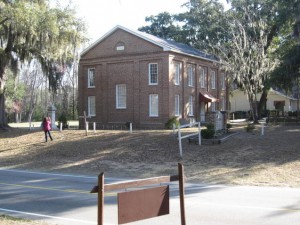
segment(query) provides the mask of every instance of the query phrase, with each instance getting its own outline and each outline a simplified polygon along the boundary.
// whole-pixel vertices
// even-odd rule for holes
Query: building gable
[[[143,54],[151,52],[162,52],[163,48],[150,42],[143,39],[126,31],[121,29],[116,29],[108,35],[103,38],[81,54],[81,59],[95,58],[104,57],[108,58],[109,57],[122,56],[127,55],[125,56],[136,54]]]
[[[138,31],[133,31],[121,26],[117,26],[114,28],[83,51],[80,58],[92,58],[97,57],[127,54],[133,54],[149,52],[166,51],[172,52],[209,61],[219,63],[219,59],[213,55],[208,54],[188,45],[170,40],[163,39],[147,33]]]

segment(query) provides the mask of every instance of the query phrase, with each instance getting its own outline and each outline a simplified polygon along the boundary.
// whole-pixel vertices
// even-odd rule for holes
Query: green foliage
[[[214,137],[215,132],[214,128],[214,124],[210,123],[206,125],[206,129],[201,130],[201,137],[205,139],[210,139]]]
[[[202,130],[201,131],[201,137],[205,139],[209,139],[213,138],[214,134],[214,130],[204,129]]]
[[[227,122],[226,127],[228,130],[232,128],[232,124],[228,123]]]
[[[178,117],[173,117],[171,118],[166,122],[165,127],[167,129],[173,129],[173,124],[175,124],[175,128],[176,127],[180,126],[180,124],[178,120]]]
[[[56,92],[64,74],[66,67],[71,64],[79,51],[80,45],[86,41],[86,25],[82,20],[75,17],[76,13],[71,4],[64,8],[58,5],[52,8],[47,0],[20,0],[16,1],[0,1],[0,44],[1,42],[0,52],[0,126],[6,124],[4,113],[5,108],[5,103],[1,99],[6,85],[5,71],[10,67],[16,72],[19,62],[23,63],[26,61],[38,60],[42,66],[43,72],[49,79],[49,86],[52,91]]]
[[[62,128],[64,129],[68,128],[68,124],[67,117],[66,118],[65,114],[61,114],[58,119],[58,126],[59,128],[61,123],[62,124]]]
[[[207,129],[212,130],[214,130],[214,124],[213,123],[209,123],[205,125]]]
[[[251,132],[256,129],[254,124],[250,123],[245,127],[246,132]]]

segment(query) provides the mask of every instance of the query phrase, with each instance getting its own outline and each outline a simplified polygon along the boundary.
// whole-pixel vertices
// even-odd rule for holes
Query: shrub
[[[210,139],[214,137],[215,132],[214,128],[214,124],[210,123],[206,125],[206,129],[202,130],[201,131],[201,137],[205,139]]]
[[[58,119],[58,126],[60,129],[60,125],[62,122],[62,128],[64,129],[68,128],[68,122],[66,117],[65,114],[61,114],[61,115]]]
[[[209,139],[213,138],[214,134],[214,130],[208,129],[204,129],[202,130],[201,131],[201,137],[205,139]]]
[[[173,117],[171,118],[166,122],[165,127],[167,129],[173,129],[173,125],[174,123],[176,128],[177,127],[180,125],[177,117]]]
[[[227,122],[226,127],[229,131],[230,128],[232,128],[232,124],[228,123]]]
[[[214,130],[214,124],[210,123],[209,123],[205,125],[207,129],[215,131]]]
[[[245,128],[247,132],[251,132],[255,129],[255,125],[254,124],[250,124],[250,122]]]

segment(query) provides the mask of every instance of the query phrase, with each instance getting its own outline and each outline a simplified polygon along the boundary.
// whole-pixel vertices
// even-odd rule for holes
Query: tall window
[[[205,72],[204,68],[200,68],[200,75],[199,79],[200,85],[201,88],[205,88]]]
[[[95,98],[95,96],[88,96],[88,116],[95,116],[96,114]]]
[[[88,70],[88,86],[89,88],[94,87],[95,87],[95,69],[91,68],[89,69]]]
[[[221,86],[222,90],[225,90],[225,75],[223,72],[221,75]]]
[[[175,116],[180,116],[180,96],[179,95],[175,95]]]
[[[149,116],[152,117],[158,117],[158,94],[153,94],[149,95]]]
[[[149,85],[157,85],[158,83],[158,64],[156,63],[150,63],[149,66]]]
[[[175,63],[174,79],[174,84],[176,85],[180,85],[180,79],[181,71],[181,67],[180,63]]]
[[[124,84],[119,84],[117,85],[116,86],[116,108],[119,109],[126,109],[127,105],[126,107],[126,85]]]
[[[216,88],[216,75],[215,71],[211,71],[211,88],[214,89]]]
[[[194,87],[195,72],[194,68],[191,64],[189,67],[188,65],[188,86]]]
[[[188,111],[189,109],[188,114],[190,116],[194,116],[194,112],[192,111],[194,111],[193,107],[194,99],[192,95],[190,96],[189,97],[189,104]]]

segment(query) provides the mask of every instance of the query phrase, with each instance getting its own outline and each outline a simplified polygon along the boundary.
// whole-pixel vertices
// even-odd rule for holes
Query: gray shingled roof
[[[219,60],[216,56],[208,54],[197,49],[186,44],[180,43],[174,41],[161,38],[144,32],[139,31],[135,31],[138,33],[142,36],[144,36],[148,39],[154,40],[152,41],[160,44],[158,45],[162,45],[167,47],[172,51],[173,51],[185,54],[197,56],[203,58],[209,59],[210,60],[219,61]]]

